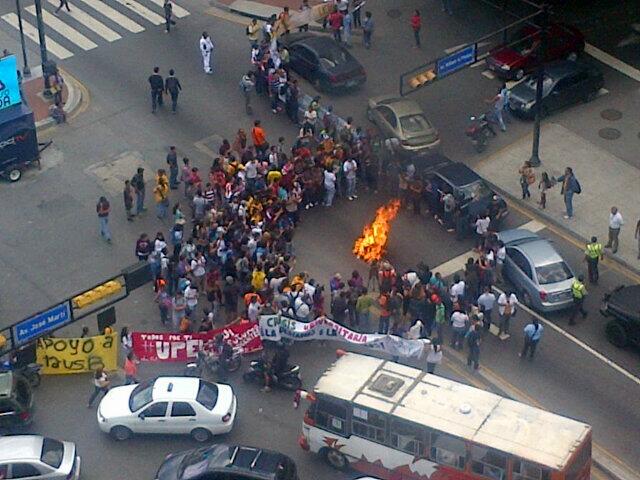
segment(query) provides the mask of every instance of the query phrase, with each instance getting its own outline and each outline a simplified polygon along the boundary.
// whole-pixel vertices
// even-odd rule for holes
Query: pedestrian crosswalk
[[[57,14],[53,13],[59,4],[59,0],[46,0],[43,4],[43,21],[46,27],[46,43],[48,52],[61,61],[74,56],[75,52],[93,50],[105,41],[112,42],[122,39],[124,34],[143,32],[150,24],[156,26],[163,25],[165,21],[163,10],[164,0],[73,0],[69,1],[70,11],[63,9]],[[25,36],[37,44],[40,44],[36,22],[36,10],[34,5],[24,8],[22,23]],[[15,30],[19,30],[19,22],[16,13],[11,12],[0,16],[3,22]],[[172,1],[174,18],[185,18],[190,12]]]

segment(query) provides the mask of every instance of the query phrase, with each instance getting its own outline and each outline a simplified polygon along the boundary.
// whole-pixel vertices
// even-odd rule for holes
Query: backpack
[[[577,194],[581,194],[582,191],[581,186],[578,180],[574,176],[575,184],[575,193]]]

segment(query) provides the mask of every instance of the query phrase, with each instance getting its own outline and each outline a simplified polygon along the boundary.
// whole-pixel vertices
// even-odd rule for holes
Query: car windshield
[[[129,399],[129,407],[131,412],[134,412],[142,408],[152,402],[153,396],[153,381],[148,381],[140,384],[133,390]]]
[[[178,478],[189,478],[194,477],[206,471],[208,466],[209,460],[213,447],[205,447],[197,449],[185,456],[180,465]]]
[[[547,95],[552,87],[554,83],[552,78],[545,74],[543,81],[543,96]],[[536,91],[537,85],[537,76],[531,75],[523,82],[526,87],[532,91]]]
[[[334,68],[338,65],[344,64],[348,62],[348,58],[345,52],[338,48],[329,48],[322,50],[319,54],[320,62],[326,66],[330,68]]]
[[[196,398],[197,403],[198,402],[206,408],[212,410],[215,406],[217,402],[218,388],[215,384],[200,380],[200,384]]]
[[[44,463],[56,469],[59,468],[63,460],[64,454],[64,447],[63,443],[57,440],[52,439],[48,438],[44,438],[40,460]]]
[[[539,285],[543,285],[552,284],[573,278],[573,275],[567,264],[563,261],[555,263],[536,267],[536,273]]]
[[[465,186],[458,188],[458,192],[464,196],[464,200],[468,200],[473,201],[488,197],[492,193],[488,186],[481,180],[477,180],[477,181]]]
[[[402,129],[405,133],[412,134],[420,134],[418,133],[426,134],[430,131],[432,127],[426,118],[421,114],[415,114],[406,116],[400,118],[400,124]]]

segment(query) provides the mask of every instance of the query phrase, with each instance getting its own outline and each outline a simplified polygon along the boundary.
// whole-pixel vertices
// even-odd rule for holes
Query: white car
[[[225,384],[216,384],[193,377],[176,376],[178,377],[161,377],[136,385],[128,385],[112,388],[100,402],[97,412],[98,423],[101,430],[112,435],[117,440],[125,440],[138,433],[147,434],[190,434],[196,441],[205,442],[215,435],[227,433],[232,429],[237,409],[237,399],[231,387]]]
[[[79,479],[81,459],[77,454],[76,445],[71,442],[61,441],[37,435],[12,435],[0,437],[0,479],[19,479],[30,480],[40,479],[53,480],[75,480]]]

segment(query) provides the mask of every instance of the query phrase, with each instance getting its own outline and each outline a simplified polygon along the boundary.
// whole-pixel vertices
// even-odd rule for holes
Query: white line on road
[[[492,79],[492,80],[496,78],[495,74],[492,71],[488,70],[484,70],[481,74],[487,78]]]
[[[80,0],[101,14],[107,17],[117,25],[133,33],[138,33],[146,30],[140,25],[106,4],[100,0]]]
[[[146,7],[132,0],[116,0],[116,1],[130,10],[135,13],[144,18],[150,22],[155,25],[159,25],[165,22],[165,19],[161,16],[155,13]]]
[[[64,47],[48,37],[46,39],[47,50],[52,54],[61,60],[69,58],[73,56],[73,53],[68,50]],[[37,44],[40,45],[37,29],[27,21],[23,19],[22,21],[24,34]],[[0,17],[17,30],[19,30],[18,18],[16,14],[12,13],[8,13]]]
[[[172,2],[172,11],[175,16],[179,18],[182,18],[189,15],[191,13],[185,9],[178,5],[174,2]],[[165,6],[164,5],[164,0],[150,0],[161,7]]]
[[[486,65],[486,61],[483,59],[484,60],[479,60],[479,61],[471,65],[470,68],[476,68],[481,66],[485,66]]]
[[[98,44],[96,44],[84,35],[60,20],[54,15],[43,9],[42,13],[43,15],[44,23],[49,27],[56,31],[70,41],[86,51],[96,48]],[[29,6],[24,9],[36,17],[36,10],[35,6]]]
[[[66,16],[69,16],[81,23],[86,27],[94,32],[106,40],[110,42],[121,39],[120,35],[108,27],[74,5],[74,8],[70,11],[62,10]],[[50,4],[57,6],[59,5],[59,0],[48,0]]]
[[[443,51],[447,54],[449,54],[457,51],[464,47],[470,45],[467,43],[463,43],[446,49]],[[477,48],[481,48],[490,44],[491,43],[487,41],[483,41],[483,42],[478,43]]]
[[[637,81],[640,82],[640,70],[639,70],[611,55],[588,43],[586,43],[584,51],[601,62]]]

